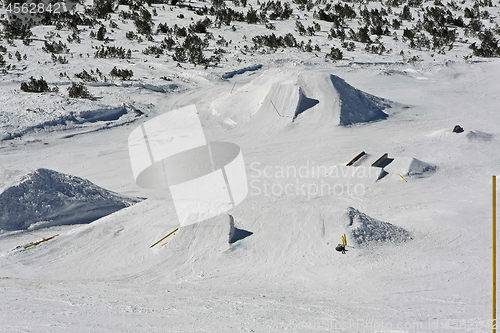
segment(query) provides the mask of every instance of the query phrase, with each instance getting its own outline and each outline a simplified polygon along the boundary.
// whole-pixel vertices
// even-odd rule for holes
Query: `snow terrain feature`
[[[475,141],[473,140],[482,141],[488,141],[492,140],[493,136],[492,134],[487,133],[479,131],[469,131],[466,135],[468,140]]]
[[[337,76],[331,74],[331,79],[334,87],[339,92],[341,103],[340,124],[344,126],[373,121],[382,120],[386,119],[388,115],[382,111],[390,106],[390,102],[363,92],[353,87]]]
[[[311,116],[308,111],[317,115],[312,119],[345,126],[383,120],[389,117],[383,110],[391,107],[394,103],[358,90],[333,74],[274,69],[266,71],[246,85],[236,89],[230,94],[218,100],[211,105],[212,114],[222,119],[227,124],[241,125],[247,122],[256,115],[260,124],[266,128],[278,126],[279,117],[289,118],[293,121],[300,115],[299,122],[302,118]]]
[[[499,1],[393,1],[353,3],[249,1],[150,3],[139,0],[130,5],[89,0],[75,6],[79,16],[67,13],[64,22],[33,26],[30,30],[0,28],[0,229],[0,332],[287,332],[412,333],[480,332],[491,331],[491,175],[500,174],[499,135]],[[179,224],[170,193],[141,189],[134,181],[126,143],[131,131],[152,118],[195,103],[207,142],[231,142],[240,146],[248,173],[250,195],[233,210],[201,223],[177,229]],[[43,77],[51,91],[36,93],[21,91],[20,84]],[[90,98],[70,98],[67,89],[77,83],[88,89]],[[349,248],[345,255],[334,250],[345,232]],[[390,162],[377,169],[369,165],[386,152]],[[363,150],[367,156],[348,168],[345,164]],[[111,75],[114,68],[134,72],[129,78]],[[68,50],[47,49],[62,42]],[[464,133],[451,132],[457,123],[464,128]]]
[[[4,190],[0,195],[0,204],[2,211],[0,218],[0,230],[12,231],[54,226],[89,223],[116,211],[139,202],[138,199],[125,197],[99,187],[86,180],[54,171],[40,168],[24,176],[19,183]]]
[[[35,99],[29,98],[14,99],[3,96],[0,100],[4,106],[4,110],[0,115],[0,140],[9,140],[39,131],[60,131],[82,127],[89,124],[95,128],[102,124],[96,122],[116,122],[123,123],[137,114],[132,113],[120,120],[122,116],[127,115],[127,110],[123,105],[115,106],[110,106],[93,102],[88,100],[78,100],[63,98],[49,94],[39,96]]]
[[[351,207],[349,207],[346,212],[344,218],[346,227],[352,239],[359,245],[372,245],[387,242],[397,244],[402,243],[411,239],[410,234],[404,229],[387,222],[380,221],[369,216]]]
[[[407,177],[412,177],[417,178],[428,177],[438,170],[437,166],[427,163],[415,158],[407,157],[394,157],[390,163],[381,169],[388,174],[392,178],[397,181],[400,181],[400,176]]]

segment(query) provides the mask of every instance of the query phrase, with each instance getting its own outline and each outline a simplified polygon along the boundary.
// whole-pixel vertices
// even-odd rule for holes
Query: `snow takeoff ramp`
[[[150,189],[169,190],[171,194],[181,226],[197,223],[218,215],[233,208],[244,200],[248,192],[245,168],[241,151],[238,145],[227,142],[215,142],[207,144],[195,105],[168,112],[149,121],[132,131],[129,137],[129,150],[134,178],[139,186]]]
[[[316,124],[330,124],[347,126],[386,119],[388,116],[383,110],[392,106],[392,102],[369,94],[357,89],[335,75],[324,73],[291,70],[269,69],[247,85],[235,89],[232,93],[222,97],[212,103],[211,108],[212,114],[221,122],[230,126],[240,126],[251,122],[254,126],[262,131],[274,131],[284,128],[288,122],[283,122],[287,117],[291,121],[298,121],[302,122],[310,120]]]

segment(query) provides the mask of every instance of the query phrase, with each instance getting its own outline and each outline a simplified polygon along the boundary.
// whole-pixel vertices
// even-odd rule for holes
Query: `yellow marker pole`
[[[35,246],[52,239],[58,236],[59,234],[53,236],[52,237],[46,238],[40,241],[24,246],[24,249],[31,248],[29,247]]]
[[[407,182],[405,178],[401,175],[398,173],[398,174],[401,178],[402,179],[406,182]]]
[[[163,240],[165,239],[172,234],[178,230],[180,228],[177,228],[170,233],[164,237],[162,238],[158,241],[149,247],[151,248],[153,247],[159,243]]]
[[[271,99],[270,101],[271,103],[280,117],[281,117],[281,115],[278,111],[276,107],[272,101]]]
[[[496,176],[492,176],[492,269],[492,328],[492,332],[495,333],[496,331]]]

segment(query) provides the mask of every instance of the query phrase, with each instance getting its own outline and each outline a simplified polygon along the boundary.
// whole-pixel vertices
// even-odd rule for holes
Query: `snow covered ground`
[[[463,60],[471,51],[457,46],[450,57],[437,55],[439,62],[423,53],[425,61],[406,63],[392,53],[386,60],[358,49],[350,54],[354,59],[334,62],[286,49],[278,54],[260,54],[213,68],[194,67],[136,53],[132,59],[133,81],[88,85],[94,100],[68,98],[65,93],[30,94],[19,91],[19,82],[43,75],[51,86],[67,87],[70,81],[58,78],[60,73],[100,67],[105,74],[116,64],[125,66],[127,60],[72,58],[70,65],[30,66],[20,80],[14,72],[1,77],[0,150],[0,221],[7,226],[6,212],[25,204],[23,228],[5,228],[0,234],[0,326],[4,332],[482,332],[491,328],[491,176],[500,173],[498,93],[500,61],[488,59]],[[128,150],[128,135],[142,123],[168,111],[195,104],[208,142],[231,142],[241,146],[248,178],[249,194],[242,203],[227,213],[198,224],[183,227],[154,247],[149,247],[180,225],[169,193],[139,188],[134,182]],[[48,228],[28,227],[31,208],[52,206],[55,210],[69,207],[56,200],[74,177],[85,179],[74,195],[88,196],[91,211],[96,207],[95,190],[121,201],[127,207],[87,224],[51,223]],[[43,180],[32,186],[19,180],[39,168],[59,179],[58,186]],[[226,40],[264,28],[240,24],[236,33],[227,27]],[[30,58],[47,55],[16,41],[18,48]],[[334,250],[345,232],[349,246],[345,256]],[[1,196],[22,187],[26,194],[15,201]],[[367,155],[348,168],[346,163],[363,150]],[[293,20],[278,23],[282,31],[293,30]],[[378,168],[370,165],[387,152],[389,158]],[[242,239],[230,243],[233,225]],[[78,46],[82,51],[96,40],[89,39]],[[35,246],[24,247],[55,235],[59,236]],[[463,126],[464,133],[451,133],[456,124]],[[189,11],[175,7],[171,17]],[[38,35],[43,36],[47,27],[35,27]],[[40,192],[39,202],[29,195]],[[158,76],[172,77],[167,82]],[[320,42],[329,43],[323,35]]]

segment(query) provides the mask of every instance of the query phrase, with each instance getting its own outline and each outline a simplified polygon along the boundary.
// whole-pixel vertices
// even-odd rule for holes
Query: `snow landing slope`
[[[40,276],[49,276],[57,272],[69,278],[115,278],[130,279],[137,282],[168,281],[174,282],[203,280],[208,278],[227,277],[251,279],[265,283],[285,278],[292,283],[305,279],[315,280],[319,276],[325,276],[343,267],[343,259],[332,248],[340,241],[339,235],[347,231],[349,244],[364,246],[349,250],[350,255],[358,258],[371,248],[372,243],[394,245],[411,238],[408,232],[389,223],[377,221],[362,213],[355,211],[362,219],[353,225],[348,225],[345,211],[332,209],[313,214],[305,209],[297,209],[292,213],[287,209],[269,210],[268,206],[260,217],[248,213],[244,217],[241,210],[236,212],[239,217],[222,215],[203,222],[180,228],[176,233],[152,248],[149,247],[176,227],[174,211],[158,209],[165,206],[162,201],[148,200],[62,234],[44,245],[31,249],[15,248],[0,256],[6,266],[10,262],[21,262],[23,267],[5,274],[14,277],[28,270]],[[351,244],[354,236],[365,235],[367,239],[359,244]],[[244,236],[233,243],[230,237],[236,230]],[[350,269],[356,269],[357,263],[353,262]],[[304,220],[309,224],[304,229]]]
[[[218,118],[220,122],[230,126],[238,126],[251,121],[259,124],[262,129],[277,128],[285,126],[281,118],[287,118],[291,121],[296,121],[347,126],[386,119],[388,116],[383,110],[392,106],[393,102],[368,94],[355,88],[333,74],[285,69],[269,69],[257,78],[245,85],[236,89],[231,93],[213,102],[211,107],[212,115]]]
[[[140,199],[125,197],[99,187],[87,180],[74,176],[64,174],[51,170],[41,168],[23,177],[19,183],[6,189],[0,196],[0,230],[12,231],[60,225],[79,224],[89,223],[102,217],[139,202]]]

